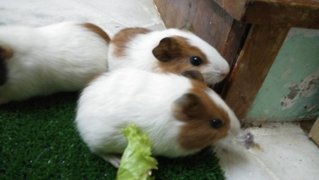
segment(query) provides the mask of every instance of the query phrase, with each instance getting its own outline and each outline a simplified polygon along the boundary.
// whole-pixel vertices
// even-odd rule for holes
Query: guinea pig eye
[[[223,122],[219,119],[213,119],[209,121],[211,127],[215,129],[218,129],[222,127],[223,126]]]
[[[190,59],[190,63],[195,66],[198,66],[202,64],[202,59],[200,57],[196,56],[192,56]]]

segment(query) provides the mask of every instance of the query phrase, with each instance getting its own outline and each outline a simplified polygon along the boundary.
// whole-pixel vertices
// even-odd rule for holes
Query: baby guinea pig
[[[193,33],[175,29],[170,29],[159,31],[153,31],[143,28],[127,28],[118,32],[112,39],[110,44],[108,57],[109,61],[109,69],[113,70],[124,67],[132,67],[148,71],[177,73],[178,74],[188,70],[196,70],[201,72],[209,86],[217,83],[224,79],[229,72],[229,66],[226,60],[218,53],[216,49],[200,38]]]
[[[65,22],[36,28],[21,26],[0,26],[0,104],[15,100],[23,100],[34,96],[47,95],[57,92],[64,91],[74,91],[83,89],[89,81],[107,70],[107,55],[110,38],[103,30],[94,24],[88,23]]]
[[[127,143],[125,137],[121,134],[121,129],[126,127],[132,123],[136,124],[142,131],[148,135],[152,143],[153,155],[172,157],[186,156],[194,153],[212,144],[239,129],[239,122],[235,115],[218,95],[203,82],[203,78],[199,72],[193,71],[188,71],[182,74],[193,79],[191,79],[175,74],[165,74],[150,72],[134,69],[121,68],[121,69],[104,74],[90,83],[88,87],[84,89],[78,102],[77,113],[75,121],[78,132],[91,151],[106,160],[117,166],[114,154],[122,153],[126,147]]]

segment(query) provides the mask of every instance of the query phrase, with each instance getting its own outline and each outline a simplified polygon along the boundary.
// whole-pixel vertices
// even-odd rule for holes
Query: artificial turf
[[[36,179],[115,179],[116,173],[116,169],[98,157],[92,154],[81,140],[74,126],[74,120],[76,104],[78,94],[74,93],[63,93],[47,97],[35,98],[27,101],[9,104],[0,106],[0,180]],[[205,150],[193,156],[177,159],[157,158],[159,163],[158,169],[154,173],[156,179],[179,180],[198,179],[206,179],[217,180],[224,179],[223,172],[218,164],[218,160],[210,150]]]

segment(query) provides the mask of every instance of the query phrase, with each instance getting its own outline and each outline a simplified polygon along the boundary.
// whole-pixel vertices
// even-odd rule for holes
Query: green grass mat
[[[74,121],[76,102],[78,94],[72,93],[64,93],[42,98],[37,98],[23,102],[15,103],[11,103],[0,107],[0,180],[11,179],[95,179],[115,179],[116,173],[116,169],[98,157],[90,153],[88,149],[82,141],[75,129],[73,121]],[[217,180],[224,179],[223,172],[218,164],[218,160],[209,149],[190,157],[177,159],[158,158],[159,164],[159,170],[154,172],[156,179],[178,180],[195,179],[193,180],[206,179]]]

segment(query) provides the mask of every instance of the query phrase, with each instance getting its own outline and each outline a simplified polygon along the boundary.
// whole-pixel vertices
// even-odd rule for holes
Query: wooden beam
[[[229,14],[234,18],[238,20],[247,23],[256,24],[275,25],[279,26],[288,25],[298,27],[315,28],[319,28],[319,0],[235,0],[213,0]]]
[[[223,95],[226,101],[229,105],[235,112],[240,119],[244,118],[249,110],[271,66],[289,30],[289,27],[267,26],[253,25],[247,38],[243,48],[240,53],[239,57],[226,85]]]
[[[171,27],[177,28],[181,28],[185,26],[188,22],[189,19],[192,19],[192,15],[193,17],[195,13],[195,8],[193,4],[192,0],[173,0],[175,1],[167,0],[154,0],[154,4],[155,3],[160,14],[167,28],[173,28]]]
[[[232,69],[233,65],[236,61],[236,59],[242,47],[241,47],[245,40],[247,35],[246,34],[248,31],[250,27],[249,25],[242,23],[238,21],[234,20],[225,39],[222,49],[221,48],[220,52],[226,60],[227,59]]]
[[[248,2],[248,0],[213,0],[229,14],[235,19],[239,21],[242,20],[243,15],[244,16],[246,9],[246,5]]]
[[[288,25],[296,27],[315,28],[319,28],[319,1],[315,0],[260,0],[250,3],[243,18],[242,18],[244,22],[256,24],[275,25]]]

